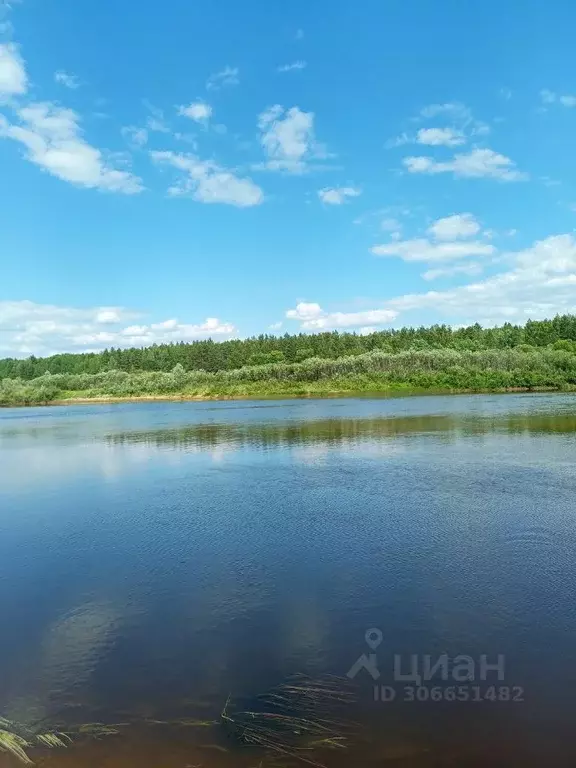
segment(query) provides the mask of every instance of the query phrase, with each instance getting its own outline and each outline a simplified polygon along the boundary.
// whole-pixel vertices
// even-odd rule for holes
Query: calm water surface
[[[131,404],[0,410],[0,715],[28,725],[74,730],[89,723],[111,724],[118,733],[96,739],[86,732],[67,750],[34,752],[34,758],[48,768],[259,768],[316,764],[331,766],[572,766],[576,764],[576,397],[556,394],[288,401]],[[472,701],[408,701],[411,682],[395,679],[394,656],[400,655],[402,674],[409,672],[411,653],[422,667],[425,656],[503,657],[504,681],[492,672],[482,681],[478,664],[474,681],[424,681],[424,699],[435,685],[449,699],[448,686],[463,685]],[[291,716],[328,720],[326,738],[347,737],[329,744],[305,732],[278,735],[274,724],[271,748],[245,745],[245,711],[274,712],[280,691]],[[337,688],[343,696],[319,696],[312,716],[303,697],[285,693],[297,674],[301,685]],[[363,653],[377,656],[351,680],[345,676]],[[375,702],[373,673],[396,700]],[[219,718],[226,701],[233,724]],[[0,767],[14,765],[0,752]]]

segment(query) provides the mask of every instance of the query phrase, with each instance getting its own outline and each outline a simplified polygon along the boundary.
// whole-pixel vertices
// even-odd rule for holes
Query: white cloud
[[[171,129],[165,118],[164,111],[154,105],[146,99],[143,99],[143,104],[150,114],[146,121],[146,129],[151,132],[170,133]]]
[[[105,308],[105,307],[96,310],[95,316],[94,318],[97,323],[106,324],[120,323],[122,320],[124,315],[124,311],[122,308],[114,307]]]
[[[571,108],[576,107],[576,96],[567,94],[568,95],[562,95],[547,89],[540,90],[540,97],[543,104],[548,105],[558,103],[566,107]]]
[[[374,246],[371,250],[376,256],[388,256],[397,257],[409,262],[438,262],[451,261],[472,256],[492,256],[496,251],[494,246],[482,241],[471,241],[467,239],[478,234],[481,230],[480,224],[471,213],[463,213],[441,218],[433,222],[427,229],[428,238],[419,238],[407,240],[400,240],[399,229],[391,225],[395,224],[399,226],[399,222],[391,220],[389,230],[393,231],[393,242]],[[445,270],[437,271],[426,273],[436,276],[449,273]],[[453,273],[461,270],[451,266]]]
[[[485,122],[475,119],[470,108],[463,104],[458,102],[450,102],[442,104],[434,104],[423,107],[417,120],[426,119],[432,119],[438,117],[447,118],[459,125],[461,134],[465,131],[472,136],[481,136],[490,133],[490,127]]]
[[[462,130],[446,127],[439,127],[437,128],[425,128],[419,129],[416,135],[410,135],[405,132],[397,137],[386,142],[385,148],[395,148],[409,144],[417,144],[431,146],[458,146],[466,143],[466,137]]]
[[[10,124],[5,118],[0,118],[0,137],[9,138],[19,142],[27,149],[27,158],[47,172],[65,181],[81,186],[130,194],[139,193],[143,188],[141,179],[129,172],[115,169],[107,160],[101,151],[85,141],[81,134],[78,115],[73,111],[48,102],[31,104],[18,110],[19,124]]]
[[[165,342],[193,340],[198,338],[219,337],[229,338],[237,333],[233,324],[211,317],[198,324],[183,323],[175,319],[143,325],[125,324],[139,315],[122,307],[98,307],[86,309],[39,304],[29,301],[0,301],[0,354],[18,357],[32,354],[45,355],[68,351],[94,350],[112,346],[117,347],[141,346]]]
[[[310,320],[317,318],[322,315],[323,312],[319,304],[315,303],[299,302],[295,310],[287,310],[286,315],[289,319]]]
[[[268,326],[269,330],[275,331],[281,329],[283,325],[283,324],[282,320],[277,322],[273,323]]]
[[[431,309],[458,322],[478,322],[492,324],[508,320],[512,322],[525,322],[528,318],[541,319],[559,313],[570,313],[576,311],[576,240],[572,234],[561,234],[538,241],[523,251],[505,254],[501,262],[510,264],[513,268],[483,280],[442,292],[434,291],[397,297],[386,302],[387,306],[400,311]]]
[[[179,114],[199,123],[204,123],[209,120],[212,114],[212,108],[209,104],[199,101],[198,102],[194,102],[187,106],[180,106],[178,112]]]
[[[297,71],[305,69],[308,63],[302,60],[298,60],[292,63],[283,65],[277,67],[277,72],[284,73],[292,71]]]
[[[418,131],[416,138],[417,143],[432,146],[455,146],[464,144],[467,140],[461,131],[450,128],[423,128]]]
[[[25,94],[28,88],[28,80],[24,62],[16,45],[11,43],[0,44],[0,98],[5,97],[16,96]]]
[[[227,66],[222,70],[209,76],[205,86],[209,90],[216,90],[222,87],[235,85],[239,84],[239,68]]]
[[[55,82],[73,90],[79,88],[80,84],[79,78],[75,75],[67,73],[61,70],[55,73],[54,78]]]
[[[23,301],[0,301],[0,348],[3,354],[42,354],[47,351],[58,351],[58,341],[65,341],[70,347],[74,346],[74,335],[87,332],[98,333],[102,325],[121,322],[135,315],[120,307],[99,307],[88,309],[81,309],[39,304],[25,300]]]
[[[192,154],[180,154],[168,151],[151,153],[151,157],[155,162],[168,164],[182,172],[182,178],[168,190],[171,196],[190,196],[197,201],[207,203],[221,203],[233,205],[239,207],[249,207],[261,204],[265,198],[262,189],[249,178],[242,178],[235,175],[232,171],[222,167],[211,161],[204,161]]]
[[[450,277],[459,274],[474,276],[479,275],[483,270],[483,265],[479,263],[473,262],[471,263],[459,264],[448,267],[434,268],[426,271],[421,275],[424,280],[431,281],[443,277]]]
[[[144,146],[148,141],[149,134],[147,128],[139,128],[135,126],[126,126],[121,129],[122,134],[129,142],[138,147]]]
[[[316,142],[314,132],[314,112],[305,113],[296,106],[286,110],[280,104],[269,108],[260,114],[258,120],[258,126],[261,132],[260,140],[268,158],[265,164],[257,167],[261,169],[284,171],[288,173],[300,174],[309,170],[308,162],[314,158],[326,158],[326,153],[323,147]]]
[[[0,322],[2,326],[17,324],[21,322],[42,321],[62,321],[67,320],[76,322],[81,320],[99,323],[117,322],[134,317],[134,313],[121,307],[99,307],[83,309],[36,303],[28,300],[14,301],[0,300]]]
[[[387,141],[384,146],[388,149],[395,148],[406,145],[407,144],[414,143],[415,139],[414,137],[409,135],[405,132],[400,135]]]
[[[540,90],[540,95],[541,99],[544,104],[551,104],[556,101],[557,97],[555,93],[547,89]]]
[[[428,229],[428,233],[436,240],[446,240],[448,241],[463,238],[471,237],[479,233],[481,228],[479,223],[471,213],[465,213],[461,214],[457,214],[436,220]]]
[[[155,116],[149,116],[146,121],[146,128],[151,132],[170,133],[170,127],[166,121],[162,118]]]
[[[358,188],[350,187],[344,187],[330,188],[326,187],[318,191],[318,196],[323,203],[333,205],[340,205],[346,202],[350,198],[358,197],[362,192]]]
[[[370,251],[377,256],[387,256],[398,257],[407,262],[433,262],[446,261],[473,256],[492,256],[496,250],[494,246],[486,243],[476,241],[456,242],[445,242],[433,243],[424,238],[420,238],[373,246]]]
[[[514,162],[509,158],[490,149],[481,149],[477,148],[466,154],[456,154],[451,161],[439,162],[430,157],[424,156],[404,158],[403,164],[410,173],[436,174],[443,173],[453,173],[455,177],[468,178],[493,178],[504,181],[522,181],[528,178],[527,174],[517,170]]]
[[[456,324],[480,323],[488,326],[508,321],[522,323],[530,319],[542,319],[560,313],[574,313],[576,309],[576,237],[572,234],[562,234],[543,239],[522,251],[503,254],[498,263],[508,265],[508,269],[498,274],[444,291],[430,291],[394,297],[382,302],[384,308],[344,315],[349,321],[376,312],[394,311],[401,320],[397,325],[406,323],[401,313],[425,311],[428,319],[432,313],[440,320]],[[318,304],[301,303],[285,315],[290,319],[300,321],[303,329],[310,330],[331,327],[348,327],[332,319],[339,313],[325,313]],[[360,325],[378,325],[379,321],[367,320]],[[450,265],[450,269],[458,267],[475,267],[472,265]],[[440,276],[431,274],[428,279]]]
[[[217,318],[207,318],[204,322],[197,324],[182,323],[173,318],[165,321],[148,325],[135,325],[129,326],[112,333],[91,333],[78,335],[73,340],[74,345],[90,347],[99,346],[103,344],[122,347],[145,346],[156,344],[184,341],[192,341],[197,339],[222,336],[229,338],[238,332],[232,323],[223,322]]]
[[[286,311],[286,317],[291,320],[298,320],[301,324],[301,328],[305,330],[316,330],[360,327],[368,324],[379,325],[391,322],[397,317],[397,311],[389,309],[380,309],[348,313],[338,312],[327,313],[316,303],[299,302],[295,309]]]
[[[491,256],[497,251],[494,246],[478,240],[473,241],[467,240],[481,232],[481,225],[471,213],[463,213],[441,218],[433,222],[427,229],[430,240],[425,237],[401,241],[398,228],[393,233],[393,242],[374,246],[371,250],[375,255],[398,257],[408,262],[440,262],[451,261],[469,257]],[[441,275],[454,274],[460,271],[471,273],[469,264],[438,270],[432,270],[425,273],[427,280]]]

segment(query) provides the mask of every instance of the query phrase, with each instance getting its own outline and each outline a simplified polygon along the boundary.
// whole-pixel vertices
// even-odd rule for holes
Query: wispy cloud
[[[442,127],[438,128],[421,128],[415,135],[411,135],[404,133],[386,142],[386,148],[394,148],[410,144],[417,144],[429,146],[446,146],[450,147],[465,144],[467,140],[465,135],[461,130],[448,127]]]
[[[133,145],[137,147],[141,147],[147,144],[149,136],[147,128],[141,128],[134,126],[126,126],[121,129],[122,135]]]
[[[20,54],[19,48],[15,44],[9,43],[4,44],[0,44],[0,100],[4,97],[20,96],[26,93],[28,88],[28,78],[26,72],[25,64]]]
[[[484,265],[476,262],[470,262],[472,263],[460,264],[447,267],[435,268],[425,271],[421,276],[424,280],[429,281],[444,277],[451,277],[458,275],[476,276],[482,273]]]
[[[450,147],[465,144],[466,138],[461,131],[451,128],[423,128],[418,131],[415,141],[419,144],[433,146],[446,146]]]
[[[127,171],[116,169],[100,150],[88,143],[82,136],[79,117],[73,110],[62,108],[49,102],[31,104],[17,110],[19,121],[13,125],[0,116],[0,137],[12,139],[22,144],[27,150],[27,159],[52,175],[75,185],[128,194],[134,194],[143,190],[141,179]]]
[[[371,252],[377,256],[396,257],[408,262],[427,262],[432,263],[454,261],[471,257],[488,257],[496,254],[496,248],[492,245],[482,241],[469,239],[481,233],[481,225],[472,214],[468,213],[451,215],[434,221],[428,228],[426,232],[427,236],[414,239],[403,240],[396,238],[391,242],[372,247]],[[434,272],[435,276],[469,270],[450,266],[449,272],[445,269]]]
[[[318,143],[315,138],[314,123],[314,113],[301,111],[298,106],[287,109],[280,105],[275,105],[261,113],[258,119],[258,126],[260,130],[260,142],[267,156],[267,161],[256,168],[298,174],[304,173],[310,170],[309,162],[314,159],[324,159],[328,156],[324,146]]]
[[[454,260],[471,256],[492,256],[496,250],[493,245],[478,241],[464,242],[442,242],[434,243],[424,238],[410,240],[398,241],[372,247],[372,253],[378,256],[389,256],[398,257],[407,262],[433,262]]]
[[[463,132],[472,136],[480,136],[490,134],[490,127],[484,122],[475,118],[470,108],[465,104],[458,102],[446,102],[448,103],[426,105],[420,112],[416,120],[431,119],[442,117],[443,120],[448,119],[456,125]]]
[[[576,95],[567,94],[565,95],[559,94],[547,89],[540,90],[540,97],[543,104],[548,105],[557,103],[565,107],[571,108],[576,107]]]
[[[284,73],[292,71],[299,71],[305,69],[307,66],[307,61],[299,60],[292,63],[278,66],[277,71],[281,73]]]
[[[223,167],[211,161],[204,161],[194,154],[180,154],[169,151],[151,152],[151,157],[155,162],[172,166],[181,172],[181,177],[167,192],[172,196],[188,196],[201,203],[222,203],[242,208],[255,206],[261,204],[264,200],[263,190],[249,178],[237,176],[232,170]]]
[[[206,82],[206,88],[209,90],[216,90],[223,87],[228,86],[238,85],[240,81],[239,78],[239,68],[227,66],[224,69],[211,75]]]
[[[80,82],[79,78],[75,75],[66,72],[61,69],[54,74],[54,78],[55,82],[73,90],[80,87]]]
[[[508,265],[508,269],[495,275],[446,290],[437,290],[401,295],[382,301],[380,308],[358,313],[327,313],[318,304],[302,302],[285,314],[288,319],[299,321],[303,330],[309,330],[333,327],[353,327],[374,312],[376,320],[368,320],[360,325],[376,325],[402,317],[403,313],[425,310],[453,323],[467,323],[479,322],[487,326],[506,321],[522,323],[529,319],[541,319],[557,313],[570,313],[576,304],[576,238],[571,234],[562,234],[546,238],[521,251],[501,254],[498,262]],[[466,274],[482,268],[482,264],[470,263],[455,265],[450,263],[433,268],[422,275],[428,280],[459,273]]]
[[[490,149],[481,149],[477,148],[466,154],[456,154],[452,160],[441,162],[427,156],[412,156],[403,159],[403,166],[411,173],[430,174],[453,173],[455,177],[468,178],[492,178],[504,181],[523,181],[529,178],[527,174],[518,170],[511,159]]]
[[[524,322],[529,319],[541,319],[559,313],[570,313],[576,304],[576,240],[572,234],[561,234],[538,241],[523,251],[502,254],[500,262],[512,265],[510,269],[482,280],[444,291],[409,294],[391,299],[386,302],[387,306],[400,312],[425,309],[436,312],[454,322],[479,322],[490,325],[507,320],[514,322]]]
[[[397,311],[389,309],[380,309],[356,312],[328,312],[322,309],[318,303],[299,302],[295,309],[287,310],[286,318],[299,321],[303,330],[314,330],[348,328],[371,325],[379,325],[391,322],[397,317]]]
[[[444,124],[420,128],[415,134],[404,132],[398,136],[387,141],[385,146],[390,149],[408,144],[417,144],[429,146],[441,146],[454,147],[462,145],[477,137],[486,135],[490,133],[490,127],[485,123],[475,118],[470,108],[460,102],[449,102],[441,104],[432,104],[425,107],[412,120],[413,122],[432,121],[440,121]],[[447,121],[451,125],[445,125]]]
[[[351,198],[357,197],[361,194],[361,190],[355,187],[327,187],[318,191],[318,196],[323,203],[330,205],[341,205]]]
[[[471,237],[479,233],[481,229],[480,223],[477,220],[471,213],[464,213],[462,214],[455,214],[436,220],[428,229],[428,234],[437,240],[448,241]]]
[[[146,99],[143,99],[143,104],[150,114],[146,120],[146,127],[149,132],[170,133],[171,129],[165,118],[164,111],[154,105]]]
[[[187,106],[180,106],[178,110],[178,114],[186,117],[198,123],[204,124],[209,120],[212,115],[212,107],[208,104],[202,101],[196,101],[198,102],[193,102]]]

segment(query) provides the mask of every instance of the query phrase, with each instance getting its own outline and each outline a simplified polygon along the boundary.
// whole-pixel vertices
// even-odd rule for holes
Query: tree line
[[[203,370],[186,371],[179,363],[170,371],[148,371],[130,372],[113,370],[92,374],[48,373],[31,380],[4,378],[0,380],[0,405],[37,404],[72,398],[166,396],[172,395],[197,397],[279,395],[309,395],[326,393],[371,392],[404,389],[411,390],[464,391],[547,388],[573,390],[576,386],[576,346],[573,341],[565,340],[546,347],[537,347],[524,344],[514,348],[480,350],[430,349],[392,353],[379,350],[332,359],[310,358],[300,363],[271,363],[214,372]],[[563,347],[568,344],[573,345],[570,350]]]
[[[177,364],[187,371],[201,370],[212,373],[235,370],[243,367],[285,363],[296,364],[312,358],[330,360],[343,357],[358,356],[377,350],[395,354],[410,350],[447,349],[477,351],[488,349],[508,349],[522,346],[543,347],[558,344],[569,351],[576,340],[576,315],[559,315],[550,320],[534,321],[530,320],[524,325],[505,324],[499,327],[485,328],[478,324],[459,328],[442,325],[384,330],[365,335],[336,331],[313,334],[298,334],[278,336],[265,334],[246,339],[216,342],[211,339],[198,341],[167,344],[156,344],[143,348],[110,348],[98,353],[65,353],[43,358],[32,356],[25,359],[6,358],[0,360],[0,378],[32,380],[48,372],[52,374],[95,374],[108,371],[139,372],[170,372]]]

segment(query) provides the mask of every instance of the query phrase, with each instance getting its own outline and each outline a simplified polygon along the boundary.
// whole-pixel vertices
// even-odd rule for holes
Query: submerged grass
[[[313,681],[303,677],[299,677],[288,683],[280,686],[257,699],[258,708],[251,710],[235,709],[229,697],[221,714],[222,722],[231,736],[245,746],[258,748],[278,757],[297,760],[310,765],[322,767],[323,763],[319,761],[318,751],[346,748],[350,724],[333,717],[335,707],[352,702],[353,697],[345,682],[337,678],[329,677]]]
[[[33,761],[27,752],[35,747],[58,748],[65,748],[72,740],[65,734],[57,732],[34,733],[4,718],[0,718],[0,750],[10,754],[24,764],[33,765]]]
[[[264,759],[294,760],[322,768],[321,755],[325,750],[340,750],[346,748],[351,725],[333,717],[335,709],[351,702],[353,698],[346,681],[331,677],[315,680],[299,676],[251,701],[251,708],[244,708],[240,702],[235,702],[229,697],[219,717],[213,720],[205,720],[188,717],[177,719],[138,719],[115,723],[90,722],[72,726],[61,724],[57,728],[40,733],[0,717],[0,750],[8,753],[25,765],[34,765],[30,753],[36,748],[62,748],[87,740],[116,736],[131,728],[153,727],[214,729],[215,742],[203,747],[226,752],[230,751],[221,741],[226,739],[230,748],[253,748]]]

